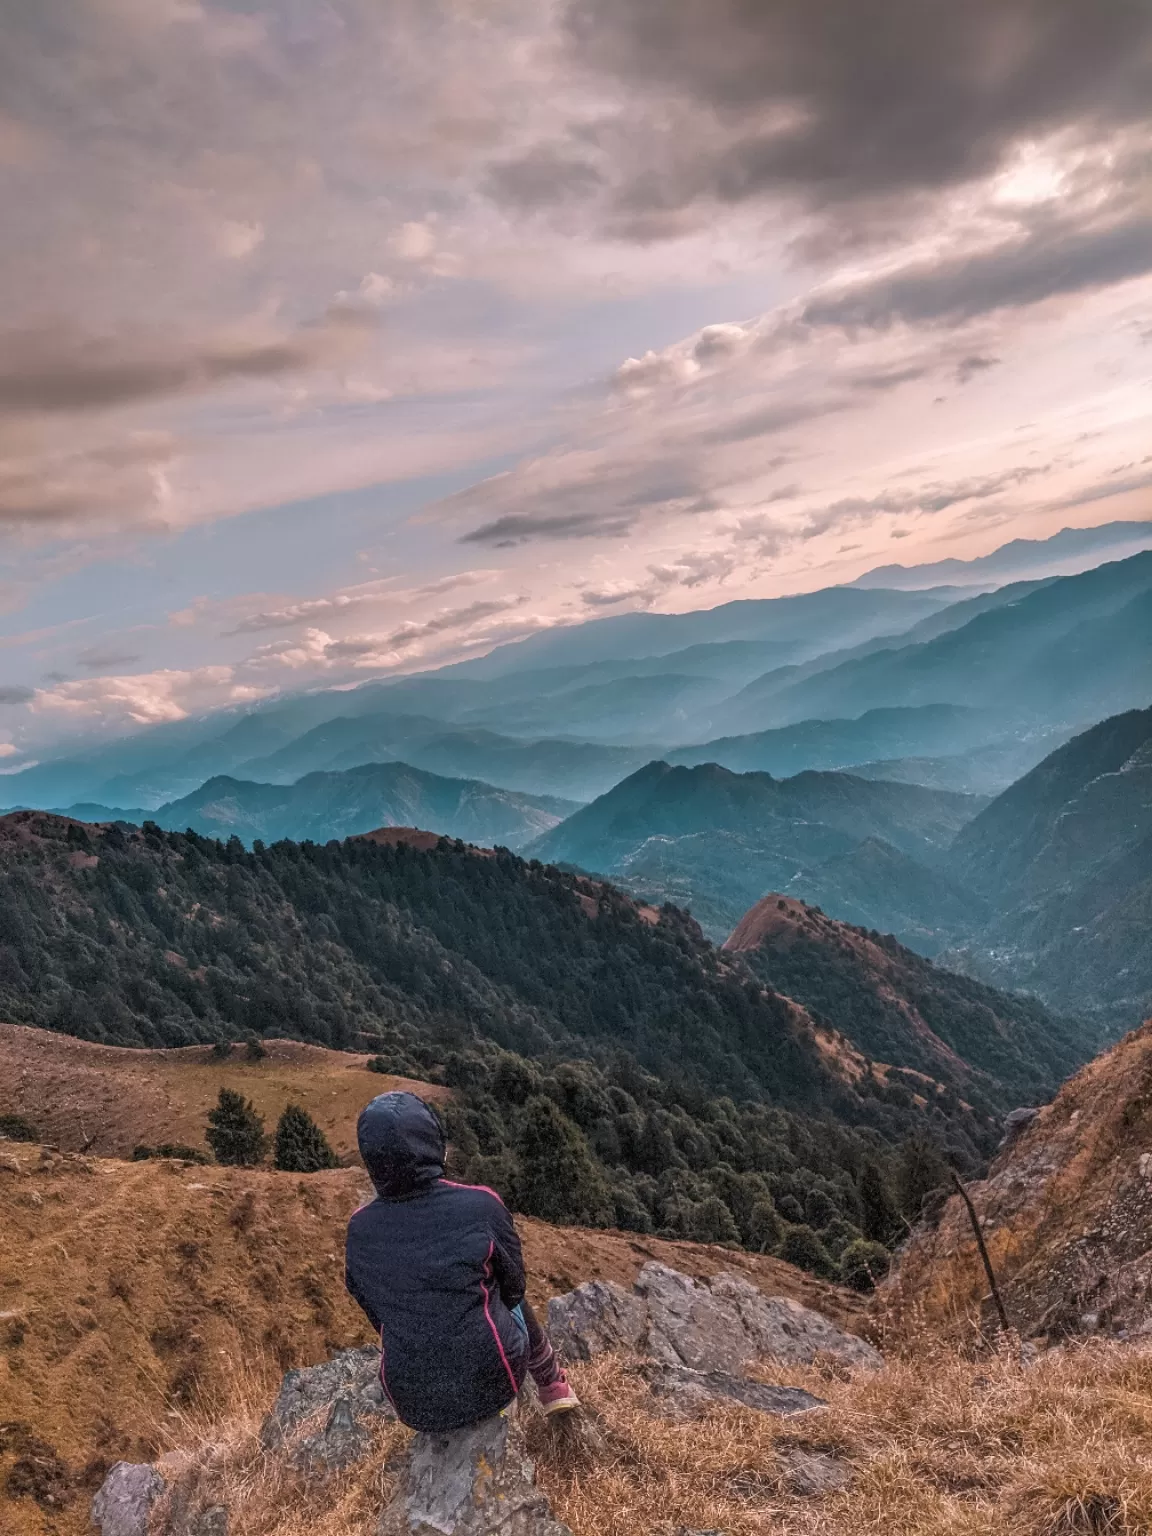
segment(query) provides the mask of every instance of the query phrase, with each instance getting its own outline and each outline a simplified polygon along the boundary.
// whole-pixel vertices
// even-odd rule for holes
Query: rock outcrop
[[[535,1467],[527,1454],[514,1412],[506,1412],[470,1428],[440,1435],[417,1434],[413,1441],[410,1456],[395,1496],[379,1523],[378,1536],[572,1536],[568,1529],[552,1519],[548,1500],[535,1484]]]
[[[787,1298],[767,1297],[743,1277],[723,1273],[707,1283],[693,1279],[665,1265],[651,1261],[641,1271],[632,1294],[606,1282],[592,1281],[549,1303],[548,1326],[557,1349],[570,1361],[585,1361],[605,1352],[641,1352],[668,1366],[738,1376],[744,1366],[759,1358],[804,1366],[823,1356],[850,1368],[876,1369],[882,1357],[869,1343],[837,1327],[824,1316]]]
[[[93,1501],[91,1511],[92,1523],[99,1528],[102,1536],[147,1536],[151,1509],[164,1487],[164,1479],[153,1465],[118,1462],[111,1468]]]
[[[327,1407],[335,1413],[338,1406],[343,1405],[338,1421],[349,1419],[354,1427],[375,1414],[394,1419],[394,1413],[385,1396],[379,1377],[380,1353],[375,1346],[339,1351],[328,1360],[312,1367],[290,1370],[285,1375],[276,1401],[261,1427],[260,1440],[266,1450],[283,1446],[288,1435],[304,1420]],[[330,1413],[325,1433],[334,1428]]]
[[[680,1365],[650,1362],[643,1371],[654,1397],[662,1401],[667,1417],[680,1418],[692,1416],[708,1405],[726,1400],[775,1416],[788,1417],[826,1407],[824,1400],[802,1389],[762,1383],[720,1371],[696,1371]]]

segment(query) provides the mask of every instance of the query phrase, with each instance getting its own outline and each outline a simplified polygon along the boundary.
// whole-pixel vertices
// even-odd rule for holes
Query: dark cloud
[[[773,435],[830,414],[847,409],[853,402],[823,398],[809,401],[775,404],[748,412],[697,433],[694,440],[704,445],[735,443]],[[787,461],[787,456],[781,456],[764,467],[771,469],[776,468]]]
[[[500,202],[525,210],[554,205],[578,198],[597,189],[604,179],[600,171],[585,159],[541,145],[522,157],[493,165],[488,176],[488,192]]]
[[[621,203],[640,212],[682,207],[704,197],[736,203],[768,190],[795,190],[824,202],[940,189],[990,172],[1011,143],[1070,124],[1105,129],[1145,118],[1152,95],[1152,8],[1138,0],[742,0],[570,0],[566,20],[572,46],[583,63],[627,81],[633,97],[627,121],[641,151],[621,190]]]
[[[962,502],[984,500],[1051,472],[1052,464],[1013,467],[987,475],[949,482],[935,482],[910,490],[892,490],[870,498],[858,497],[844,498],[809,513],[799,536],[804,539],[815,538],[844,523],[863,519],[867,521],[875,514],[900,514],[912,512],[940,513]]]
[[[33,698],[35,692],[30,688],[17,685],[1,685],[0,690],[0,706],[8,706],[25,704]]]
[[[139,336],[93,337],[62,329],[39,329],[10,332],[0,338],[0,409],[12,413],[74,413],[99,410],[237,379],[272,378],[316,363],[328,328],[319,325],[282,340],[195,345],[172,339]],[[343,314],[334,318],[338,325],[346,322]]]
[[[458,542],[490,545],[496,547],[508,547],[537,539],[576,539],[596,537],[624,537],[630,532],[634,518],[618,514],[602,514],[594,512],[575,512],[566,514],[537,516],[526,514],[509,514],[480,526],[460,538]]]
[[[467,627],[520,606],[526,601],[523,596],[516,595],[505,598],[479,601],[462,608],[451,610],[425,621],[404,624],[389,634],[330,642],[324,649],[325,658],[331,660],[351,660],[388,651],[407,648],[424,639]]]
[[[76,658],[76,665],[86,670],[94,672],[108,672],[116,668],[129,666],[141,660],[139,653],[133,653],[108,647],[93,646],[79,653]]]
[[[962,386],[978,375],[1000,365],[1002,360],[996,357],[974,354],[961,359],[955,370],[955,378]]]
[[[906,366],[883,367],[862,371],[853,376],[849,381],[853,389],[873,393],[883,393],[897,388],[906,383],[924,378],[932,369],[926,364],[904,365]]]
[[[1152,272],[1152,216],[1138,215],[1103,228],[1084,229],[1044,225],[1020,239],[978,253],[907,268],[847,289],[816,296],[805,307],[802,318],[811,325],[879,328],[898,322],[964,321],[997,309],[1027,305],[1052,297],[1085,291]]]

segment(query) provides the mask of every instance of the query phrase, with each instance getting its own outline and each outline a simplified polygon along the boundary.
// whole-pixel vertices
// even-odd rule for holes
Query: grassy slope
[[[138,1163],[42,1151],[38,1146],[4,1142],[0,1154],[0,1396],[3,1420],[24,1424],[66,1464],[69,1501],[62,1514],[44,1510],[29,1498],[0,1502],[0,1528],[6,1536],[80,1536],[86,1529],[88,1499],[102,1466],[118,1459],[141,1460],[181,1441],[182,1416],[193,1404],[226,1399],[238,1375],[259,1380],[265,1406],[280,1370],[324,1358],[327,1350],[370,1341],[366,1323],[343,1289],[343,1232],[348,1217],[369,1191],[363,1171],[351,1168],[305,1176],[157,1161]],[[790,1295],[847,1320],[861,1311],[858,1300],[768,1257],[616,1233],[566,1230],[523,1219],[521,1228],[535,1302],[597,1276],[628,1284],[651,1256],[699,1275],[738,1269],[773,1293]],[[15,1459],[16,1447],[0,1448],[0,1490]]]

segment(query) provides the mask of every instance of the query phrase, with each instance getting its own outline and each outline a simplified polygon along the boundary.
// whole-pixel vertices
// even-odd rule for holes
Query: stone
[[[714,1300],[710,1287],[660,1263],[651,1261],[642,1268],[635,1287],[647,1305],[649,1323],[647,1338],[648,1351],[658,1360],[698,1371],[717,1370],[735,1373],[756,1354],[739,1319],[734,1317],[731,1307]]]
[[[307,1468],[341,1469],[360,1461],[371,1449],[373,1442],[372,1434],[357,1421],[363,1414],[350,1396],[340,1396],[334,1401],[322,1431],[301,1441],[293,1452],[292,1461],[297,1465]]]
[[[526,1451],[514,1412],[507,1411],[473,1426],[443,1434],[417,1434],[413,1440],[409,1461],[394,1497],[381,1518],[377,1536],[571,1536],[566,1527],[553,1520],[546,1496],[535,1486],[535,1468]]]
[[[612,1282],[593,1280],[560,1297],[553,1298],[548,1302],[547,1323],[549,1335],[556,1351],[566,1361],[576,1363],[587,1362],[601,1354],[609,1352],[634,1352],[639,1349],[647,1326],[648,1312],[643,1299]]]
[[[153,1465],[118,1462],[113,1465],[92,1502],[91,1519],[104,1536],[147,1536],[151,1508],[165,1487],[164,1480]]]
[[[802,1389],[761,1383],[720,1371],[695,1371],[683,1366],[654,1362],[642,1371],[656,1397],[667,1400],[670,1417],[694,1416],[713,1403],[734,1402],[763,1413],[785,1417],[821,1410],[827,1406],[825,1401]]]
[[[215,1505],[202,1510],[195,1518],[191,1526],[191,1536],[228,1536],[229,1518],[225,1506]]]
[[[842,1459],[827,1452],[812,1451],[797,1447],[781,1452],[784,1488],[791,1494],[801,1497],[818,1497],[828,1493],[842,1491],[848,1487],[852,1477],[851,1468]]]
[[[648,1350],[657,1360],[699,1371],[719,1371],[737,1375],[743,1366],[758,1358],[772,1358],[788,1364],[810,1364],[820,1356],[830,1357],[849,1367],[875,1369],[883,1362],[878,1352],[863,1340],[839,1328],[821,1314],[783,1297],[768,1298],[740,1275],[720,1274],[707,1285],[658,1263],[648,1263],[637,1278],[637,1290],[646,1301],[649,1315]]]
[[[999,1150],[1006,1148],[1016,1141],[1025,1129],[1039,1114],[1039,1109],[1031,1107],[1022,1107],[1012,1111],[1006,1116],[1003,1127],[1003,1135],[999,1146]]]
[[[328,1361],[312,1367],[291,1370],[284,1376],[276,1402],[261,1426],[260,1443],[267,1450],[282,1446],[288,1433],[305,1419],[333,1406],[338,1398],[347,1399],[356,1422],[373,1415],[394,1418],[394,1412],[384,1394],[379,1378],[379,1349],[370,1346],[338,1352]]]

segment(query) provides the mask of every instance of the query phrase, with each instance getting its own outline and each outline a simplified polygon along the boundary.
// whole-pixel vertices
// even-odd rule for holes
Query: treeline
[[[457,1095],[448,1117],[460,1173],[499,1188],[516,1208],[549,1219],[745,1244],[832,1274],[853,1243],[898,1240],[947,1161],[972,1172],[993,1144],[992,1119],[971,1111],[954,1093],[866,1073],[854,1084],[826,1065],[791,1003],[708,943],[687,914],[666,907],[654,923],[619,891],[499,851],[488,857],[444,841],[433,851],[361,841],[245,847],[157,829],[94,829],[38,817],[37,836],[8,843],[0,884],[0,1017],[116,1045],[173,1046],[275,1035],[372,1052],[383,1070],[450,1084]]]
[[[759,1103],[740,1103],[664,1083],[621,1054],[606,1069],[586,1061],[563,1061],[550,1067],[489,1047],[451,1055],[433,1073],[454,1089],[444,1113],[455,1175],[496,1188],[513,1209],[558,1224],[605,1226],[702,1242],[730,1243],[781,1257],[826,1277],[867,1284],[887,1268],[886,1250],[902,1239],[949,1177],[950,1164],[973,1171],[965,1148],[920,1126],[893,1144],[876,1132]],[[382,1057],[374,1063],[380,1071],[396,1066]]]

